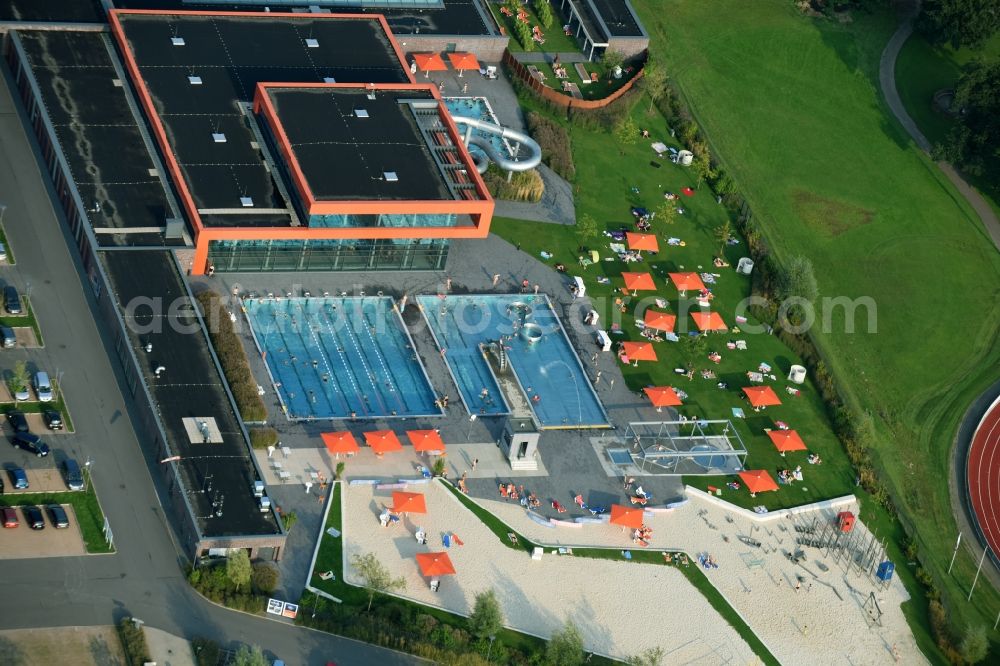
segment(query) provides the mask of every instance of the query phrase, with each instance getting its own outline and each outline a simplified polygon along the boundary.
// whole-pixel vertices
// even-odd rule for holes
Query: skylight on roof
[[[354,110],[355,116],[359,118],[370,118],[369,114],[367,110],[362,108],[358,108]]]
[[[171,44],[174,46],[185,46],[185,41],[183,37],[179,37],[175,36],[176,37],[171,37]]]
[[[240,197],[240,202],[243,207],[253,207],[254,203],[252,198],[248,196]]]
[[[213,141],[216,143],[226,143],[227,139],[225,134],[220,132],[213,132],[212,135]]]
[[[202,80],[200,76],[196,76],[192,75],[188,77],[189,83],[192,85],[202,85]]]
[[[397,173],[393,171],[385,171],[384,174],[384,178],[386,182],[398,182],[399,179]]]
[[[318,40],[314,38],[307,38],[305,41],[306,46],[309,48],[318,48],[319,44]]]
[[[336,83],[336,79],[333,77],[324,77],[323,80],[324,83],[333,84],[331,83]]]

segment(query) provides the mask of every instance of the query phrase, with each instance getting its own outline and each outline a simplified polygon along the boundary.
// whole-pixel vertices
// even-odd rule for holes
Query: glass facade
[[[396,228],[415,227],[452,227],[460,224],[460,217],[456,213],[446,214],[342,214],[312,215],[309,219],[309,226],[313,228],[334,227],[338,228],[351,227],[392,227]],[[471,219],[467,216],[462,216],[467,224],[471,224]]]
[[[209,263],[219,272],[274,271],[367,271],[392,270],[443,270],[447,259],[449,244],[448,239],[392,239],[352,240],[238,240],[210,241],[209,246]]]
[[[301,6],[306,4],[324,7],[383,8],[413,9],[444,8],[444,0],[311,0],[307,3],[302,0],[183,0],[183,4],[210,5],[241,5],[246,6],[273,5],[277,6],[288,5]]]

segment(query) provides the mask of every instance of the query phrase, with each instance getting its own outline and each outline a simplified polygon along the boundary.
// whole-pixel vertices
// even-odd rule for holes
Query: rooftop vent
[[[375,100],[376,98],[376,94],[374,89],[372,89],[368,92],[367,97],[370,100]]]
[[[393,171],[387,171],[383,173],[384,177],[384,180],[388,182],[397,182],[399,179],[397,173]]]
[[[200,76],[197,76],[192,75],[188,76],[189,83],[192,85],[202,85],[202,80]]]
[[[309,48],[318,48],[319,44],[318,40],[314,38],[307,38],[305,41],[306,46]]]
[[[369,114],[367,110],[362,108],[354,109],[355,116],[359,118],[369,118]]]
[[[240,197],[240,202],[243,207],[253,207],[254,205],[252,198],[248,196]]]
[[[323,80],[324,83],[333,84],[331,83],[336,83],[336,79],[333,77],[324,77]]]
[[[225,134],[220,132],[215,132],[217,133],[212,133],[212,138],[215,143],[226,143],[227,139]]]
[[[174,46],[184,46],[185,42],[184,38],[175,36],[176,37],[171,37],[171,44]]]

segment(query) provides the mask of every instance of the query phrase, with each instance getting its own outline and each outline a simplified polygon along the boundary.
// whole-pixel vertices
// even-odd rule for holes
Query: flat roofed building
[[[362,15],[115,10],[110,13],[112,30],[190,223],[196,247],[191,273],[200,274],[212,266],[219,270],[356,270],[442,268],[447,255],[447,237],[486,237],[493,206],[478,173],[469,175],[479,208],[469,207],[469,196],[444,197],[439,185],[433,194],[450,205],[433,210],[403,205],[378,194],[378,188],[355,177],[385,146],[329,160],[325,168],[362,189],[352,194],[344,187],[341,201],[361,202],[348,212],[377,216],[375,224],[314,224],[299,192],[281,176],[286,156],[272,154],[265,135],[271,130],[259,123],[251,108],[258,83],[379,85],[413,83],[409,69],[382,16]],[[307,140],[300,140],[303,162],[324,162],[321,147],[306,149]],[[453,215],[430,225],[412,226],[414,213]],[[472,164],[452,125],[449,139],[463,163]],[[396,190],[404,192],[416,182],[430,183],[430,176],[413,174]],[[323,133],[325,120],[320,118],[300,131]],[[388,217],[394,214],[411,214],[410,219]],[[458,216],[475,214],[463,224]],[[405,161],[395,173],[407,170]],[[379,134],[391,134],[385,125]]]

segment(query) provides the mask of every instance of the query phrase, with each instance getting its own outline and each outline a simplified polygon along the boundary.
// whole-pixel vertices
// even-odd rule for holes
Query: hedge
[[[241,341],[235,330],[228,310],[216,292],[209,290],[198,293],[196,297],[201,308],[211,340],[236,403],[239,412],[244,421],[259,422],[265,421],[267,417],[267,410],[261,397],[258,393],[256,380],[251,372],[245,351]]]
[[[140,666],[151,661],[145,636],[141,626],[136,626],[131,617],[125,617],[118,623],[118,631],[127,662],[132,666]]]
[[[544,161],[553,171],[568,181],[575,180],[575,164],[572,156],[571,143],[568,131],[560,124],[536,112],[528,112],[526,119],[529,132],[541,147]]]

